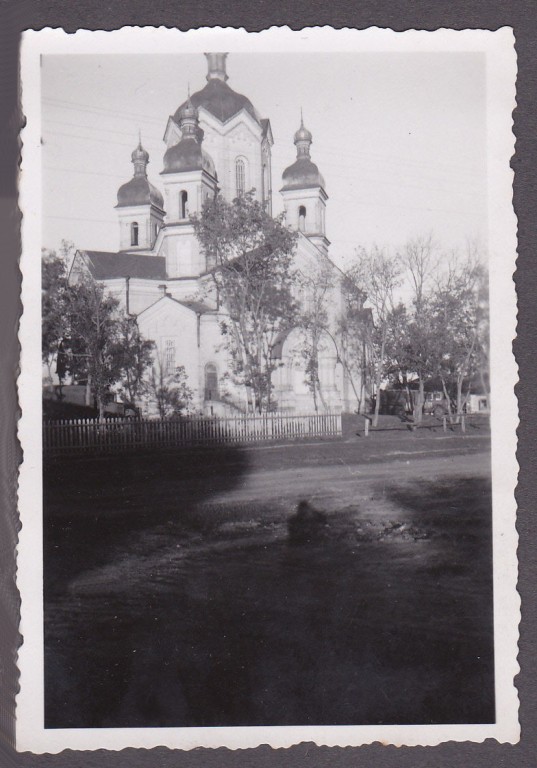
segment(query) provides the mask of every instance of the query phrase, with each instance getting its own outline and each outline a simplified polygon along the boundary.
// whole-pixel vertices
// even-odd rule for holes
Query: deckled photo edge
[[[18,699],[18,749],[39,752],[58,752],[64,749],[122,749],[129,746],[148,748],[162,745],[180,749],[227,746],[233,749],[250,748],[267,743],[274,747],[288,747],[305,740],[328,746],[357,746],[378,741],[396,745],[433,745],[448,741],[482,741],[489,738],[514,744],[519,738],[518,699],[514,678],[518,671],[517,658],[520,599],[516,590],[517,570],[514,490],[518,468],[516,460],[516,429],[518,414],[514,389],[518,371],[510,346],[516,334],[516,297],[513,279],[516,256],[516,219],[512,205],[512,172],[508,166],[516,143],[512,128],[512,111],[515,107],[516,58],[512,31],[505,28],[495,32],[453,31],[393,33],[389,30],[350,30],[312,29],[303,33],[274,29],[252,35],[240,30],[197,30],[192,33],[178,33],[174,30],[137,30],[125,28],[116,33],[90,32],[68,36],[59,29],[26,34],[21,53],[23,108],[28,123],[22,132],[21,198],[23,247],[21,266],[23,274],[23,313],[20,329],[21,351],[20,400],[22,411],[18,434],[24,451],[19,494],[22,526],[19,545],[18,584],[22,600],[21,633],[24,639],[20,652],[21,690]],[[248,50],[262,42],[267,50],[278,51],[283,37],[285,46],[330,48],[343,36],[349,46],[366,41],[368,35],[389,45],[418,33],[425,48],[434,49],[434,39],[445,33],[449,42],[477,35],[486,40],[488,83],[489,114],[498,122],[488,130],[489,184],[489,241],[498,245],[491,248],[491,306],[501,311],[491,312],[491,365],[493,402],[502,401],[502,408],[492,409],[492,452],[494,515],[494,587],[497,721],[495,725],[439,726],[374,726],[158,729],[45,730],[43,710],[43,614],[42,597],[41,454],[40,319],[40,273],[35,256],[41,250],[41,180],[39,56],[53,51],[76,53],[79,39],[84,53],[92,52],[92,40],[98,38],[101,52],[114,52],[116,37],[124,53],[137,37],[154,42],[159,32],[185,43],[188,51],[200,51],[205,34],[211,45],[223,33],[227,44]]]

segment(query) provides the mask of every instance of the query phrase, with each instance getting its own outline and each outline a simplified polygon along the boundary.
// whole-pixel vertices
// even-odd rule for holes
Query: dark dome
[[[222,123],[226,122],[243,108],[258,122],[260,121],[259,115],[248,98],[242,95],[237,93],[232,89],[222,80],[215,78],[208,81],[206,86],[201,90],[193,94],[190,98],[193,105],[197,108],[202,107],[208,111]],[[174,120],[179,125],[181,118],[181,110],[185,108],[187,102],[184,102],[175,113]]]
[[[299,157],[292,165],[285,169],[282,176],[284,184],[282,190],[297,189],[302,189],[314,187],[325,187],[325,181],[317,166],[307,157]]]
[[[131,160],[133,164],[137,163],[141,163],[147,165],[149,161],[149,155],[145,149],[141,145],[141,139],[140,142],[136,149],[132,152],[131,156]]]
[[[296,144],[299,142],[304,142],[312,143],[312,134],[308,129],[304,127],[302,122],[300,127],[294,135],[294,143]]]
[[[164,159],[164,168],[162,173],[174,173],[200,170],[204,170],[216,178],[215,166],[212,159],[202,148],[199,142],[193,137],[182,138],[179,143],[171,147],[165,152]]]
[[[162,195],[159,190],[150,183],[145,175],[143,176],[135,176],[128,182],[120,187],[117,194],[117,207],[122,207],[151,204],[163,210],[164,201]]]

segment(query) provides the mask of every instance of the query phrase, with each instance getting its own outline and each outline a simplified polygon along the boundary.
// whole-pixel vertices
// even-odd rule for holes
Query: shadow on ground
[[[291,496],[254,501],[224,502],[221,494],[238,486],[248,472],[249,458],[239,450],[65,463],[47,471],[45,478],[46,727],[110,727],[492,722],[494,718],[492,620],[491,511],[489,481],[465,478],[372,488],[367,500],[351,498],[337,510],[308,510]]]

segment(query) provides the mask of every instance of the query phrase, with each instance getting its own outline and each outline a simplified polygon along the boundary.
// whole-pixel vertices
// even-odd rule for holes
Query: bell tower
[[[329,242],[326,236],[326,224],[325,220],[327,195],[325,189],[325,181],[316,164],[311,161],[310,148],[313,140],[311,132],[305,127],[301,114],[301,124],[294,136],[294,142],[297,152],[296,161],[283,172],[283,185],[281,192],[284,203],[287,224],[301,232],[324,253],[327,254]]]
[[[120,250],[151,250],[164,221],[163,197],[159,190],[150,183],[147,177],[147,166],[149,162],[149,155],[143,147],[140,135],[138,145],[131,154],[131,158],[134,168],[133,178],[118,189],[116,208],[118,212],[120,228]]]
[[[177,118],[181,136],[180,140],[167,149],[164,156],[164,166],[161,175],[165,190],[166,212],[166,225],[164,231],[164,253],[166,257],[167,273],[169,277],[195,277],[205,272],[208,267],[196,237],[191,217],[195,214],[200,214],[206,201],[214,198],[218,190],[217,174],[213,160],[202,146],[204,133],[199,124],[198,109],[194,106],[190,96],[178,112]]]

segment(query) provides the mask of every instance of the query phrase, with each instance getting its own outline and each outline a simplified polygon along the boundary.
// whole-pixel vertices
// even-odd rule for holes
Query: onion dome
[[[198,111],[189,95],[187,100],[179,109],[175,115],[182,133],[182,137],[180,141],[165,152],[163,174],[203,170],[216,178],[216,172],[213,160],[202,148],[203,131],[199,128]]]
[[[148,181],[147,174],[147,165],[149,162],[149,156],[146,150],[142,146],[140,138],[137,146],[131,155],[131,160],[134,166],[134,176],[130,181],[120,187],[117,194],[117,207],[122,207],[144,205],[152,205],[162,210],[164,205],[163,197],[159,190]]]
[[[136,171],[136,167],[139,163],[144,166],[144,171],[145,173],[145,168],[149,162],[149,155],[146,150],[141,146],[141,137],[138,145],[131,155],[131,160],[135,167],[135,173]]]
[[[294,144],[298,146],[299,144],[304,142],[308,144],[308,151],[313,140],[311,132],[304,126],[302,112],[301,110],[301,124],[299,129],[295,132],[294,137]]]
[[[282,190],[301,189],[316,187],[325,187],[325,181],[316,164],[311,161],[310,154],[310,147],[313,140],[311,132],[304,126],[302,116],[301,119],[301,124],[294,136],[294,143],[297,148],[297,159],[292,165],[285,169],[282,176],[284,185]]]
[[[260,116],[248,98],[234,91],[226,82],[227,78],[225,62],[228,53],[205,53],[208,63],[207,85],[201,90],[195,93],[190,97],[193,105],[197,108],[203,107],[222,123],[226,122],[243,109],[247,111],[256,122],[260,123]],[[174,116],[175,123],[179,123],[181,116],[181,111],[185,106],[186,102],[179,107]]]

